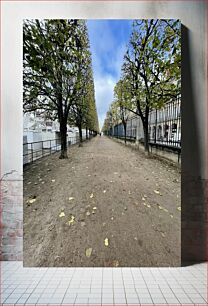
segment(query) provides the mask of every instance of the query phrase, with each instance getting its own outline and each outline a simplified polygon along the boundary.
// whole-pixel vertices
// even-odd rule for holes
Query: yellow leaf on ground
[[[98,207],[93,207],[93,210],[96,210],[97,208]]]
[[[145,198],[143,197],[142,196],[142,200],[145,201]]]
[[[89,210],[88,212],[87,210],[86,215],[89,216],[90,214]]]
[[[92,252],[92,248],[87,248],[85,252],[87,258],[88,257],[89,258],[90,257]]]
[[[165,234],[163,233],[161,233],[162,237],[165,237]]]
[[[55,182],[55,179],[50,180],[53,182]]]
[[[74,200],[74,197],[69,197],[69,201]]]
[[[119,265],[119,261],[118,260],[114,260],[113,263],[113,267],[118,267]]]
[[[71,218],[68,222],[69,225],[74,223],[75,217],[73,216],[71,216]]]
[[[94,194],[93,196],[93,193],[91,193],[90,198],[93,198]]]
[[[109,246],[109,243],[108,238],[105,238],[104,242],[105,246]]]
[[[159,205],[158,208],[161,210],[164,208]]]
[[[163,208],[163,211],[167,212],[169,211],[165,208]]]
[[[31,204],[35,202],[37,200],[34,198],[27,201]]]
[[[179,207],[181,206],[177,207],[177,210],[181,211],[181,207]]]
[[[148,203],[147,206],[149,209],[151,207]]]
[[[62,211],[59,215],[60,218],[65,216],[65,213],[63,212]]]
[[[157,190],[154,190],[154,193],[159,194],[161,193]]]
[[[171,214],[170,213],[170,217],[173,218],[173,215]]]
[[[106,193],[106,190],[103,190],[103,193]]]

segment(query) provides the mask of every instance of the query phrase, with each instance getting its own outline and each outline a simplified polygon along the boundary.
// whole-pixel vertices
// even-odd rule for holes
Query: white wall
[[[5,1],[1,3],[2,11],[1,15],[2,31],[1,43],[2,49],[2,93],[1,102],[2,102],[1,115],[1,178],[5,173],[15,170],[21,177],[22,173],[23,116],[22,115],[22,57],[22,20],[26,18],[94,18],[124,18],[128,19],[141,18],[179,18],[189,31],[189,37],[191,68],[190,68],[193,86],[193,93],[196,112],[196,129],[197,133],[200,137],[198,145],[198,151],[203,161],[205,161],[205,146],[207,139],[205,124],[207,124],[205,120],[207,113],[206,85],[207,79],[206,73],[207,59],[205,56],[205,50],[206,46],[205,41],[206,34],[205,29],[205,2],[199,1],[190,1],[132,1],[120,2],[116,1],[112,2],[90,1],[67,1],[63,2],[59,1],[36,1]],[[200,172],[201,178],[208,177],[202,162]],[[189,157],[190,162],[191,164],[191,157]]]

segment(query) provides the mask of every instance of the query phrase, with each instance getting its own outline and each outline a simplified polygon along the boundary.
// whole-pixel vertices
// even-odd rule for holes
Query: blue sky
[[[99,120],[100,129],[101,129],[105,118],[106,113],[108,110],[109,106],[113,100],[113,90],[116,83],[119,80],[121,72],[121,68],[123,61],[123,57],[125,53],[127,44],[129,40],[131,32],[131,28],[132,20],[88,20],[87,23],[90,42],[90,46],[92,55],[92,61],[94,78],[96,103]]]

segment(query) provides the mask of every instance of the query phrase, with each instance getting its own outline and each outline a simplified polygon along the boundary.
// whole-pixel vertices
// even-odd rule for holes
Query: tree
[[[50,117],[57,118],[60,124],[61,146],[61,153],[60,158],[67,158],[67,124],[69,113],[77,93],[77,84],[79,81],[79,75],[80,61],[83,61],[82,54],[82,46],[84,38],[83,27],[83,22],[78,20],[26,20],[24,23],[23,49],[24,59],[23,83],[24,87],[24,112],[39,110],[46,112]]]
[[[126,109],[140,116],[143,125],[145,150],[149,153],[148,134],[148,123],[149,113],[152,108],[160,108],[171,98],[176,98],[179,93],[180,95],[181,88],[180,84],[181,52],[180,23],[178,20],[135,20],[133,24],[133,29],[128,48],[124,58],[124,63],[122,69],[125,78],[129,80],[131,86],[130,90],[134,107]]]
[[[123,124],[124,130],[125,144],[126,142],[126,133],[127,123],[129,116],[129,110],[127,109],[131,109],[131,105],[132,105],[130,90],[128,80],[124,79],[122,79],[118,81],[114,89],[114,95],[115,101],[114,103],[118,113],[119,118]]]

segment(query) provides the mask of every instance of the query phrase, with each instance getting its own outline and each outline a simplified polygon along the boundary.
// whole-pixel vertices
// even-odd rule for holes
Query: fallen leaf
[[[96,210],[97,208],[98,207],[93,207],[93,210]]]
[[[113,267],[118,267],[119,265],[119,261],[117,260],[113,260]]]
[[[93,193],[91,193],[90,198],[93,198],[94,194],[93,196]]]
[[[88,257],[89,258],[90,257],[92,252],[92,248],[87,248],[85,252],[87,258]]]
[[[103,190],[103,193],[106,193],[106,190]]]
[[[75,217],[72,215],[70,220],[68,222],[69,225],[74,223]]]
[[[154,193],[159,194],[161,193],[157,190],[154,190]]]
[[[177,207],[177,210],[181,211],[181,207],[179,207],[181,206]]]
[[[158,208],[161,210],[163,210],[163,206],[162,208],[159,204]]]
[[[60,218],[64,217],[65,215],[64,211],[63,213],[62,211],[59,215]]]
[[[171,214],[170,213],[170,217],[173,218],[173,215]]]
[[[142,196],[142,200],[145,201],[145,198],[143,197]]]
[[[109,243],[108,238],[105,238],[104,242],[105,246],[109,246]]]
[[[53,182],[55,182],[55,179],[50,180]]]
[[[169,211],[165,208],[163,208],[163,211],[167,212]]]
[[[124,210],[127,210],[127,207],[124,207]]]
[[[114,174],[118,174],[118,172],[114,172]]]
[[[151,207],[149,204],[145,205],[149,208]]]
[[[163,233],[160,234],[162,235],[160,236],[165,237],[165,234]]]
[[[88,177],[91,177],[90,173],[89,175],[88,173]]]
[[[31,184],[30,180],[27,184]]]
[[[89,210],[88,212],[87,210],[86,215],[89,216],[90,214]]]
[[[114,220],[113,216],[112,218],[111,216],[111,220]]]
[[[137,241],[139,239],[137,237],[133,237],[135,238],[133,239]]]
[[[27,201],[31,204],[35,202],[36,200],[36,198],[34,198]]]
[[[74,200],[74,197],[69,197],[69,201]]]

